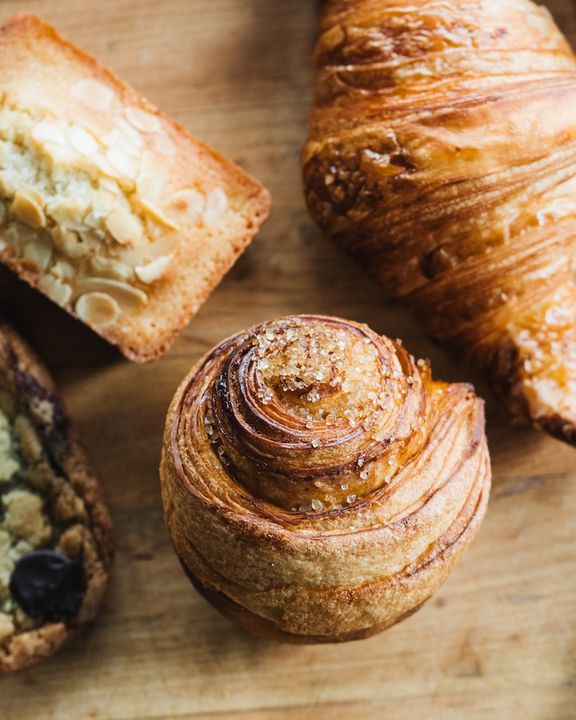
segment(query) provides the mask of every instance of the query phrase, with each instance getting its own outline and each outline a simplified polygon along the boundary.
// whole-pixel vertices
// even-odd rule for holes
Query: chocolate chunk
[[[54,621],[69,620],[76,616],[81,606],[86,588],[86,576],[84,568],[80,563],[54,551],[42,550],[27,554],[18,561],[13,571],[10,583],[10,590],[16,601],[25,613],[34,618],[40,618],[45,621]]]

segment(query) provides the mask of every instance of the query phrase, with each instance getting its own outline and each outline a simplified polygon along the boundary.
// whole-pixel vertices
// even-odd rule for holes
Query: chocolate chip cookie
[[[95,616],[107,584],[111,559],[110,520],[96,479],[72,431],[50,376],[27,346],[8,325],[0,321],[0,674],[22,668],[52,653]]]

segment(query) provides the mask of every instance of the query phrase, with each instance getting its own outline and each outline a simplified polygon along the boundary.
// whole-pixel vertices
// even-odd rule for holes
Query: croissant
[[[318,69],[316,103],[302,160],[306,197],[311,214],[335,242],[373,273],[393,298],[405,299],[423,319],[429,335],[484,369],[492,386],[515,417],[526,419],[562,440],[576,444],[576,232],[576,62],[570,48],[546,10],[526,0],[326,0],[316,54]]]
[[[433,382],[427,362],[415,360],[400,344],[353,322],[323,316],[298,316],[265,323],[222,342],[192,368],[174,396],[167,417],[160,470],[165,517],[177,555],[193,584],[214,606],[246,629],[265,637],[292,642],[337,642],[367,637],[410,615],[441,585],[477,531],[487,506],[491,474],[485,435],[483,405],[469,385]]]

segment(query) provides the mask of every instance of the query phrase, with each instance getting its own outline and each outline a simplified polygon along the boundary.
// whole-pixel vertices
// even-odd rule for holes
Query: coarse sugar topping
[[[256,351],[256,367],[262,381],[261,401],[266,405],[275,398],[284,408],[312,423],[320,421],[326,424],[347,424],[353,427],[364,422],[373,410],[386,403],[382,374],[385,370],[380,361],[377,349],[361,335],[324,321],[308,318],[291,318],[271,323],[261,328],[255,337]]]

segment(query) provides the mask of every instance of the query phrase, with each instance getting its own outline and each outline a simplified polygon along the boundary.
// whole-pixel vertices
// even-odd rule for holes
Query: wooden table
[[[383,291],[339,254],[316,230],[303,207],[299,170],[299,150],[305,136],[313,76],[310,59],[315,33],[317,6],[310,0],[106,0],[92,3],[69,0],[10,0],[0,3],[1,18],[16,10],[35,10],[94,53],[172,115],[262,179],[272,192],[275,210],[265,228],[165,358],[148,366],[131,365],[92,333],[4,272],[0,273],[0,297],[53,369],[104,485],[114,514],[117,560],[112,583],[99,623],[51,660],[0,682],[1,720],[154,720],[239,717],[244,720],[379,718],[568,720],[576,717],[576,452],[532,429],[514,428],[471,370],[451,365],[441,351],[427,342],[415,321],[400,307],[385,304]],[[473,380],[488,400],[488,426],[495,478],[490,510],[482,531],[463,562],[436,597],[410,620],[373,639],[341,646],[299,647],[277,645],[249,638],[222,618],[194,592],[178,566],[162,520],[157,469],[164,414],[171,395],[192,362],[220,339],[256,322],[286,314],[314,311],[363,320],[379,331],[404,338],[412,353],[431,357],[437,377]],[[550,3],[566,32],[576,41],[576,4],[571,0]]]

